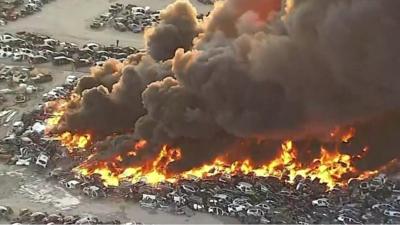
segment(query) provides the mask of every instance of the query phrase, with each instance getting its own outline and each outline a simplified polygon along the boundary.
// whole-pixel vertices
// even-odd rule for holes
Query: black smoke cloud
[[[171,59],[174,55],[176,49],[181,48],[188,50],[191,48],[193,39],[198,35],[200,29],[197,20],[197,10],[186,0],[179,0],[170,5],[160,13],[161,23],[156,27],[146,30],[145,37],[149,55],[150,55],[156,60],[164,60]]]
[[[121,65],[114,61],[107,62],[103,68],[96,68],[91,76],[81,79],[77,87],[82,96],[79,104],[74,104],[66,113],[57,129],[61,132],[66,130],[81,133],[90,133],[99,138],[114,134],[131,131],[137,119],[146,113],[142,103],[141,96],[147,85],[157,80],[162,79],[171,74],[171,62],[156,63],[153,59],[147,56],[141,57],[135,56],[131,56],[125,64]],[[111,78],[118,78],[116,82]],[[93,86],[97,81],[97,86]],[[112,82],[108,83],[111,79]]]
[[[112,90],[112,86],[117,83],[122,74],[121,72],[123,64],[118,61],[119,60],[111,59],[104,63],[104,67],[95,67],[91,68],[91,76],[86,76],[80,79],[76,88],[75,87],[75,92],[81,95],[84,90],[90,89],[101,85],[105,87],[110,91]]]
[[[130,88],[112,88],[110,93],[91,88],[84,96],[91,92],[118,105],[107,105],[95,108],[83,100],[83,109],[92,108],[86,115],[96,115],[105,110],[112,111],[111,121],[117,114],[119,119],[129,117],[130,121],[123,121],[124,126],[115,126],[113,121],[100,129],[112,128],[116,130],[134,125],[135,138],[149,140],[155,147],[165,143],[182,147],[183,160],[175,163],[173,170],[186,169],[210,160],[216,156],[229,154],[238,142],[250,141],[246,154],[267,157],[277,151],[280,141],[292,138],[307,144],[305,137],[321,138],[321,133],[326,134],[332,127],[356,123],[360,130],[360,140],[370,145],[370,152],[389,151],[382,160],[399,157],[396,152],[385,148],[385,137],[391,143],[398,127],[391,127],[392,135],[379,135],[378,143],[368,139],[378,138],[367,134],[373,133],[374,126],[365,125],[387,121],[374,119],[392,111],[399,110],[400,46],[396,43],[400,38],[400,17],[396,10],[400,8],[400,1],[394,0],[336,0],[324,1],[318,0],[296,1],[285,16],[279,15],[275,5],[278,1],[256,0],[252,1],[231,0],[219,2],[204,24],[198,25],[191,6],[186,2],[179,1],[168,8],[163,14],[163,21],[147,35],[148,54],[157,61],[171,59],[170,77],[160,76],[158,72],[153,72],[154,78],[140,83],[148,73],[139,73],[136,66],[124,71],[119,82],[126,80]],[[141,159],[155,155],[158,151],[157,147],[141,152]],[[120,95],[129,96],[126,101],[116,101]],[[125,110],[128,114],[118,114],[118,110]],[[134,78],[123,78],[131,73]],[[258,147],[253,143],[264,143]],[[137,109],[141,109],[140,113],[134,113]],[[378,164],[369,164],[374,168]],[[211,146],[201,148],[195,146]],[[153,62],[154,67],[160,66]]]
[[[211,14],[204,32],[195,43],[194,49],[186,52],[178,49],[173,60],[173,70],[176,81],[170,78],[150,86],[143,94],[143,102],[149,113],[137,121],[135,131],[147,139],[162,143],[170,139],[182,138],[203,140],[212,144],[206,134],[221,134],[243,138],[271,138],[283,140],[287,138],[302,139],[306,136],[320,136],[321,131],[326,135],[329,129],[337,125],[345,125],[357,120],[363,121],[387,111],[399,108],[398,99],[400,90],[398,87],[400,67],[398,62],[400,58],[399,45],[393,45],[400,36],[400,19],[393,9],[399,6],[398,1],[351,1],[347,0],[325,1],[298,1],[283,22],[281,17],[276,17],[274,22],[259,6],[250,11],[235,8],[243,1],[227,1]],[[197,112],[201,117],[190,117],[190,112]],[[225,149],[220,149],[220,154],[226,154]],[[254,28],[244,30],[244,25]],[[166,117],[164,112],[173,113]],[[180,104],[167,104],[176,101]],[[182,99],[193,99],[188,102]],[[170,97],[175,95],[175,101]]]

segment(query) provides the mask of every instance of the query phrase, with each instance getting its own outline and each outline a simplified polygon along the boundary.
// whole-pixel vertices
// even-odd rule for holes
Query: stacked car
[[[143,32],[145,28],[153,25],[159,23],[160,19],[160,11],[155,11],[151,10],[149,6],[143,7],[131,4],[125,5],[119,3],[115,3],[110,5],[108,12],[102,14],[94,19],[90,25],[90,28],[97,30],[105,27],[108,25],[116,30],[121,32],[130,31],[134,33],[138,33]]]
[[[9,21],[14,21],[20,18],[24,17],[40,12],[44,6],[46,4],[55,0],[26,0],[28,1],[20,0],[9,0],[1,3],[2,5],[0,17],[0,24],[5,25]]]
[[[90,67],[94,65],[102,66],[107,59],[114,58],[122,62],[126,60],[128,56],[138,52],[138,50],[132,47],[125,47],[105,46],[92,42],[85,44],[80,48],[77,44],[66,42],[61,42],[45,35],[36,34],[25,32],[20,32],[14,35],[7,33],[0,36],[0,59],[9,59],[16,62],[28,62],[31,64],[51,63],[56,66],[69,65],[73,65],[75,68]]]

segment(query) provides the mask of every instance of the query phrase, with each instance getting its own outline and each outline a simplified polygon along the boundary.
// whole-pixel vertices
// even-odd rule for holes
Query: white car
[[[249,203],[249,199],[247,198],[239,197],[241,198],[237,198],[232,201],[233,204],[242,204]]]
[[[236,186],[239,190],[246,193],[250,193],[253,192],[253,185],[249,183],[245,182],[239,182]]]
[[[73,75],[70,75],[66,77],[65,84],[70,85],[74,85],[78,79],[77,77]]]
[[[229,204],[228,207],[228,213],[232,214],[233,213],[237,213],[241,211],[246,210],[248,207],[246,205],[234,204]]]
[[[330,204],[327,198],[321,198],[319,199],[313,200],[312,203],[313,206],[322,207],[329,207],[330,205]]]
[[[221,216],[228,216],[228,213],[224,211],[224,210],[219,207],[216,207],[212,206],[208,208],[208,211],[209,213]]]
[[[142,200],[156,200],[156,195],[150,194],[143,194],[142,196]]]
[[[214,198],[219,202],[230,202],[230,197],[228,195],[224,194],[216,194],[212,197]]]
[[[400,218],[400,211],[389,210],[385,210],[384,212],[384,216],[385,215],[389,217],[395,217]]]
[[[140,20],[146,17],[146,15],[144,13],[140,12],[133,12],[132,15],[134,19],[139,20]]]
[[[96,43],[88,43],[84,45],[83,48],[84,49],[89,49],[93,51],[95,51],[100,49],[100,45]]]
[[[254,207],[256,208],[249,208],[247,211],[247,215],[250,215],[248,216],[253,215],[251,216],[259,217],[264,216],[265,213],[262,209],[258,208]]]
[[[14,54],[12,52],[0,50],[0,58],[9,58],[13,57]]]
[[[264,203],[260,203],[254,206],[258,208],[259,208],[265,211],[269,211],[271,208],[268,204]]]
[[[146,13],[146,9],[143,7],[132,7],[131,12],[134,13],[139,13],[137,12],[144,14]]]
[[[40,166],[44,168],[46,168],[49,160],[49,156],[45,155],[46,154],[41,153],[38,157],[36,161],[36,165]]]
[[[53,64],[56,65],[64,65],[68,64],[75,63],[75,60],[71,58],[63,56],[57,56],[59,57],[54,57],[53,60]]]
[[[40,0],[29,0],[30,5],[31,4],[35,4],[39,6],[43,5],[43,2]]]
[[[34,53],[33,50],[26,48],[21,48],[17,50],[19,51],[17,52],[27,54],[29,55],[32,55],[32,57]]]
[[[58,41],[54,39],[48,38],[50,39],[46,39],[44,40],[44,44],[52,46],[56,46],[58,43]]]
[[[99,222],[98,218],[92,216],[89,216],[82,218],[75,222],[75,224],[98,224]]]
[[[14,36],[7,34],[5,34],[1,36],[0,39],[0,43],[10,43],[15,41],[19,41],[22,39],[16,38]]]
[[[31,158],[27,158],[29,159],[19,159],[16,163],[15,165],[20,166],[29,166],[31,162]]]
[[[77,188],[77,187],[80,183],[79,181],[75,180],[71,180],[65,183],[65,187],[69,189],[73,189]]]
[[[337,218],[337,220],[345,224],[362,224],[362,222],[350,217],[343,215],[339,215]]]
[[[92,198],[102,197],[106,196],[105,195],[104,191],[99,188],[100,187],[94,186],[91,186],[83,188],[83,193]]]

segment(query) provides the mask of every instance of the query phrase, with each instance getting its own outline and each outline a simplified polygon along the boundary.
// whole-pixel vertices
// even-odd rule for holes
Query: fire
[[[60,111],[58,112],[54,112],[51,117],[47,119],[47,122],[48,126],[54,127],[54,126],[58,125],[61,119],[64,114],[64,111]]]
[[[106,186],[117,186],[124,182],[128,182],[135,183],[139,181],[144,181],[150,184],[156,184],[165,181],[174,182],[181,178],[206,178],[221,174],[229,175],[244,174],[253,174],[257,176],[270,176],[285,177],[288,182],[293,182],[297,176],[308,177],[312,179],[318,179],[332,188],[336,185],[345,185],[348,177],[365,178],[378,172],[375,171],[359,172],[353,165],[353,160],[362,158],[362,155],[352,156],[340,153],[338,150],[330,151],[321,146],[320,156],[305,165],[298,158],[298,151],[292,141],[285,141],[281,146],[279,153],[274,160],[267,162],[262,165],[255,166],[250,159],[244,159],[240,161],[229,162],[222,157],[215,159],[212,164],[207,164],[179,174],[170,174],[167,169],[172,162],[180,160],[182,156],[181,150],[172,148],[166,145],[163,146],[156,157],[147,162],[143,162],[141,166],[125,166],[126,159],[134,159],[147,145],[147,140],[140,140],[128,151],[123,155],[118,155],[108,161],[102,162],[93,162],[89,159],[74,170],[84,176],[90,176],[97,174]],[[75,149],[84,150],[92,144],[92,136],[89,134],[74,134],[70,132],[66,132],[56,137],[71,152],[80,152]],[[51,117],[46,121],[49,127],[57,126],[61,121],[69,102],[63,100],[55,104],[55,109]],[[356,133],[354,127],[347,130],[336,129],[330,134],[334,140],[349,143]],[[71,102],[76,97],[71,97]],[[366,147],[363,153],[366,153]]]
[[[60,122],[66,111],[68,106],[73,103],[79,101],[80,97],[76,94],[72,94],[69,98],[70,99],[59,99],[56,101],[47,102],[46,105],[46,111],[47,111],[51,114],[47,120],[46,121],[47,127],[51,129],[57,126]]]
[[[337,151],[333,152],[330,152],[323,148],[321,148],[320,157],[313,160],[312,164],[308,165],[302,165],[297,159],[297,151],[294,147],[292,141],[287,141],[281,145],[281,153],[273,160],[258,168],[253,168],[247,159],[242,162],[234,162],[231,167],[224,166],[226,163],[220,160],[216,160],[212,165],[205,165],[200,168],[183,173],[185,177],[195,176],[196,177],[203,178],[219,174],[233,174],[238,173],[246,174],[253,173],[257,176],[273,176],[282,177],[283,175],[288,176],[289,181],[293,182],[296,176],[309,177],[312,179],[318,178],[322,182],[326,183],[331,188],[338,184],[343,186],[346,182],[343,177],[348,174],[356,174],[358,172],[352,164],[352,157],[346,154],[342,154]],[[376,171],[368,171],[359,174],[359,177],[368,177],[378,172]]]
[[[155,184],[165,181],[174,182],[182,178],[205,178],[214,176],[220,174],[230,175],[243,174],[253,174],[257,176],[268,176],[287,177],[288,182],[293,182],[297,176],[308,177],[314,179],[318,178],[322,182],[326,183],[328,187],[332,188],[336,185],[346,185],[345,176],[349,174],[354,175],[359,178],[365,178],[377,173],[377,171],[358,172],[352,164],[352,156],[335,151],[331,152],[321,147],[320,156],[307,165],[303,165],[297,158],[298,153],[292,141],[287,141],[282,144],[280,153],[275,159],[261,166],[256,167],[252,165],[250,160],[237,161],[232,163],[228,163],[221,158],[216,159],[212,164],[207,164],[195,169],[178,174],[169,174],[167,170],[168,165],[173,162],[179,160],[182,156],[180,150],[171,148],[165,145],[160,151],[158,155],[150,163],[146,163],[141,167],[133,167],[123,168],[118,164],[124,160],[121,155],[115,157],[114,161],[83,165],[77,168],[77,172],[85,176],[89,176],[94,174],[98,174],[106,186],[117,186],[122,182],[128,182],[135,183],[139,181],[144,181],[149,184]],[[140,146],[144,146],[142,141]]]
[[[352,127],[351,127],[347,130],[343,130],[339,128],[334,129],[330,134],[331,137],[334,138],[340,139],[343,143],[349,143],[351,140],[356,134],[356,129]]]
[[[116,157],[114,161],[106,162],[98,162],[94,164],[84,164],[76,168],[75,171],[84,176],[89,176],[94,174],[98,174],[106,186],[118,186],[123,181],[134,183],[140,181],[144,181],[149,184],[156,184],[165,181],[174,182],[176,179],[167,175],[167,168],[169,164],[182,158],[180,149],[176,149],[170,148],[165,144],[155,159],[148,165],[140,167],[135,167],[121,168],[118,162],[123,162],[124,158],[120,155]],[[134,146],[135,152],[144,147],[146,143],[144,140],[140,141]]]
[[[73,134],[70,132],[65,132],[59,135],[50,134],[52,130],[60,124],[65,113],[69,105],[75,102],[79,101],[80,96],[76,94],[72,94],[68,99],[60,99],[56,101],[46,102],[46,109],[51,115],[46,119],[47,128],[46,130],[48,135],[53,135],[54,138],[60,140],[62,146],[66,147],[71,153],[76,149],[84,149],[91,144],[92,136],[89,134]]]
[[[350,128],[348,132],[343,135],[341,139],[342,141],[342,142],[346,143],[350,143],[348,142],[355,136],[355,132],[356,132],[355,128]]]
[[[91,142],[91,135],[89,134],[85,134],[81,135],[77,134],[73,134],[69,132],[63,132],[58,138],[63,146],[64,146],[71,152],[75,149],[85,149]]]

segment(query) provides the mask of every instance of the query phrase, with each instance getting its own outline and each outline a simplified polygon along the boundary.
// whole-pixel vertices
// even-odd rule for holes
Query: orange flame
[[[273,160],[255,169],[250,160],[237,161],[229,164],[222,159],[217,159],[211,164],[207,164],[195,169],[178,174],[168,174],[166,169],[170,163],[181,159],[182,155],[180,149],[172,149],[165,145],[155,159],[150,162],[151,167],[137,167],[119,168],[116,163],[122,160],[122,156],[118,156],[115,161],[108,162],[94,165],[84,165],[77,168],[77,172],[85,176],[96,174],[100,176],[106,186],[118,186],[121,182],[126,181],[134,183],[139,181],[144,180],[149,184],[154,184],[165,181],[174,182],[181,178],[193,178],[191,177],[204,178],[211,177],[220,174],[232,175],[239,174],[253,174],[257,176],[273,176],[282,177],[283,175],[287,176],[289,182],[293,182],[296,176],[309,177],[312,179],[318,178],[322,182],[326,183],[328,187],[332,188],[336,185],[346,185],[345,175],[350,174],[359,174],[355,177],[361,178],[365,178],[377,173],[377,171],[358,172],[352,164],[352,157],[346,154],[342,154],[337,151],[330,152],[321,147],[320,157],[313,160],[310,165],[302,165],[297,158],[297,151],[293,145],[293,141],[286,141],[282,145],[280,154]]]
[[[164,145],[157,157],[152,161],[150,166],[147,169],[146,166],[140,167],[130,167],[122,169],[118,166],[117,162],[123,161],[123,159],[120,155],[116,157],[116,161],[105,162],[101,163],[95,163],[95,165],[87,164],[89,165],[82,165],[76,168],[75,167],[75,171],[84,176],[89,176],[94,174],[98,174],[103,181],[104,185],[109,186],[118,186],[122,181],[126,181],[130,182],[135,183],[142,180],[149,184],[156,184],[165,181],[173,182],[177,180],[167,175],[167,166],[171,163],[177,160],[181,159],[181,153],[180,149],[174,149]],[[135,148],[139,146],[143,147],[145,143],[144,141],[139,141],[140,145],[136,144]]]
[[[62,146],[64,146],[71,152],[78,148],[84,150],[91,142],[91,135],[89,134],[85,134],[81,135],[77,134],[73,134],[69,132],[65,132],[58,137],[58,138],[61,142]]]
[[[335,151],[329,151],[321,146],[320,156],[307,165],[303,165],[298,158],[298,152],[292,141],[287,141],[282,144],[281,150],[275,159],[260,166],[254,166],[252,162],[248,159],[244,159],[240,161],[228,162],[222,157],[215,159],[213,163],[204,165],[179,174],[172,174],[168,173],[167,168],[172,162],[180,160],[182,156],[181,150],[168,147],[164,145],[157,156],[148,162],[144,162],[142,167],[136,166],[135,167],[122,165],[126,158],[136,158],[139,151],[143,151],[148,142],[141,140],[134,145],[132,150],[128,151],[125,155],[118,155],[106,162],[96,162],[92,163],[86,162],[74,170],[84,176],[90,176],[97,173],[103,181],[106,186],[117,186],[122,182],[130,182],[134,183],[143,180],[150,184],[154,184],[165,181],[174,182],[181,178],[190,178],[192,177],[203,178],[211,177],[220,174],[234,175],[237,174],[253,174],[257,176],[269,176],[286,177],[289,182],[293,182],[296,176],[309,177],[313,179],[317,178],[322,182],[326,183],[328,187],[333,187],[336,185],[345,185],[347,177],[360,178],[365,178],[377,173],[377,171],[371,171],[361,172],[356,169],[353,164],[353,160],[362,158],[363,155],[352,156]],[[57,137],[63,146],[67,147],[71,153],[77,150],[83,151],[92,144],[92,136],[89,134],[73,134],[69,132],[65,132]],[[58,125],[68,106],[68,101],[63,100],[55,104],[55,109],[51,117],[47,121],[48,127],[53,127]],[[346,131],[340,129],[336,129],[331,133],[331,137],[348,144],[357,132],[353,127]],[[71,97],[70,102],[73,102],[76,97]],[[364,155],[367,151],[367,148],[365,148]]]

